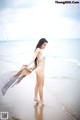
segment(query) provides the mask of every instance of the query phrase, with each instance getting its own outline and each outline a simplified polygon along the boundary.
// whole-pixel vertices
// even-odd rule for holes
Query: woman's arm
[[[34,62],[35,58],[39,55],[40,51],[40,49],[38,47],[34,53],[34,55],[32,59],[27,65],[28,66]]]

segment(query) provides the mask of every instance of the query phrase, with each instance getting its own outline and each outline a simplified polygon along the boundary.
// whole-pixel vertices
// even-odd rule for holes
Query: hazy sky
[[[0,40],[7,40],[7,39],[11,40],[15,39],[13,40],[34,39],[38,39],[42,37],[45,37],[49,39],[58,38],[80,38],[80,0],[76,0],[79,1],[79,4],[64,4],[66,5],[60,4],[56,4],[54,0],[0,0]]]

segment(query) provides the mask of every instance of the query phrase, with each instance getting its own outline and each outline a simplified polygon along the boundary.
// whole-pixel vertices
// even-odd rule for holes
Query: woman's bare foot
[[[44,101],[42,100],[40,100],[39,105],[39,107],[44,106]]]
[[[39,102],[37,98],[34,98],[34,100],[36,103],[40,103]]]

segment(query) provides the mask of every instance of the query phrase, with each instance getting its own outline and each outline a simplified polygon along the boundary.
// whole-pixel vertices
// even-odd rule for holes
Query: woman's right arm
[[[40,51],[40,48],[37,48],[34,53],[34,55],[32,59],[31,60],[27,65],[28,66],[34,62],[35,58],[39,55]]]

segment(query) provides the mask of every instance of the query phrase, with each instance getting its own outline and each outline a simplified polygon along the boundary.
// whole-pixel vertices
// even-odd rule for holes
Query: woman
[[[36,55],[35,60],[35,65],[37,66],[35,70],[36,76],[36,83],[34,93],[34,100],[38,102],[38,98],[36,97],[38,97],[38,93],[39,91],[40,103],[41,105],[45,104],[43,102],[43,92],[44,78],[44,74],[45,60],[45,56],[42,55],[42,51],[46,46],[48,42],[46,39],[42,38],[42,40],[41,38],[37,45],[35,51],[35,57]]]
[[[25,76],[29,74],[35,69],[36,77],[36,83],[34,93],[34,99],[37,103],[38,101],[38,97],[37,99],[38,95],[39,92],[40,101],[40,104],[43,105],[43,92],[44,78],[44,74],[45,60],[45,56],[42,55],[42,52],[43,50],[46,46],[48,42],[45,38],[41,38],[38,43],[34,52],[34,56],[30,62],[28,63],[30,64],[24,65],[23,66],[19,72],[16,73],[18,74],[16,74],[11,78],[9,82],[8,82],[3,86],[2,91],[2,92],[4,96],[7,90],[8,90],[11,85],[12,87],[20,82]],[[33,62],[34,64],[34,65],[30,67],[30,66]]]

